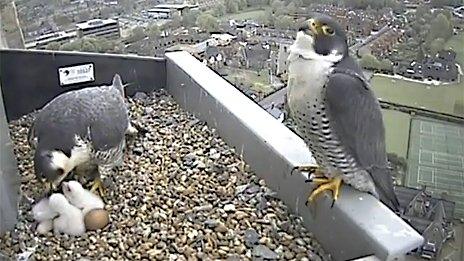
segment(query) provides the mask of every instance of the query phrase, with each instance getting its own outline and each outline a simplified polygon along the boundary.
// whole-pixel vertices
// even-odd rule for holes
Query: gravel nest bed
[[[148,96],[138,93],[134,99],[129,99],[131,119],[146,131],[129,140],[124,165],[106,180],[110,189],[105,199],[107,209],[110,213],[110,224],[102,230],[88,232],[80,237],[63,235],[55,237],[52,233],[45,235],[37,235],[31,211],[32,205],[42,192],[33,172],[32,152],[27,144],[27,132],[33,116],[29,114],[10,124],[11,133],[20,170],[22,195],[18,222],[15,231],[0,238],[0,254],[15,258],[28,251],[33,252],[28,260],[77,260],[81,259],[96,260],[204,260],[221,259],[238,260],[287,259],[310,260],[330,260],[320,245],[303,226],[300,218],[291,214],[287,208],[265,184],[264,180],[260,179],[250,171],[248,167],[216,133],[189,113],[182,110],[166,92],[159,91]]]

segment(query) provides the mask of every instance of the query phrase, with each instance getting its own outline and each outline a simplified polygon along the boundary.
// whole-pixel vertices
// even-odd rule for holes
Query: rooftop
[[[156,9],[174,9],[181,10],[187,8],[195,8],[199,6],[196,4],[160,4],[155,6]]]
[[[95,28],[100,27],[106,25],[117,23],[117,21],[113,19],[93,19],[85,22],[79,23],[76,24],[76,28],[84,30],[84,29]]]
[[[132,84],[127,87],[127,95],[132,96],[138,93],[158,93],[160,89],[165,89],[178,105],[206,124],[205,129],[213,129],[222,140],[235,150],[235,155],[245,161],[256,176],[264,180],[267,187],[272,190],[291,212],[302,217],[303,223],[325,250],[335,260],[354,259],[372,255],[383,261],[401,257],[421,245],[423,238],[404,221],[373,197],[344,186],[337,204],[331,208],[331,198],[322,196],[317,204],[310,208],[304,204],[312,185],[304,182],[308,177],[303,173],[289,174],[294,166],[315,164],[310,152],[300,138],[225,80],[192,56],[185,52],[168,52],[165,59],[120,55],[68,52],[1,50],[1,90],[5,112],[0,111],[0,149],[1,153],[0,192],[5,193],[5,185],[10,191],[3,196],[0,205],[2,222],[1,233],[15,225],[15,204],[7,204],[17,201],[18,171],[12,150],[6,122],[12,122],[41,107],[57,95],[68,90],[87,87],[89,83],[78,83],[65,87],[59,86],[57,70],[62,67],[92,63],[96,73],[90,85],[107,84],[115,73],[119,73],[124,81]],[[131,154],[146,169],[139,174],[151,179],[150,174],[177,183],[182,181],[182,174],[195,172],[198,167],[184,166],[178,175],[171,171],[157,172],[157,157],[144,159],[136,151]],[[146,148],[154,150],[166,142],[174,146],[176,131],[172,130],[170,139],[161,139],[159,144]],[[165,204],[185,205],[189,197],[176,199],[167,197]],[[182,120],[181,116],[159,117],[162,123]],[[233,196],[216,202],[221,206],[227,204],[227,200],[233,200]],[[160,221],[161,226],[170,225],[174,220]],[[163,207],[156,205],[154,213],[159,213]],[[285,228],[277,225],[277,233]],[[146,112],[142,102],[140,110]],[[104,235],[110,235],[111,231],[104,231]],[[19,65],[22,73],[16,72]],[[128,198],[128,206],[133,203]],[[35,82],[29,79],[42,79]],[[123,237],[128,235],[122,234],[116,237]],[[161,124],[155,120],[154,125]],[[26,66],[38,64],[42,66]],[[179,233],[187,233],[181,229]],[[22,177],[22,182],[28,182]]]

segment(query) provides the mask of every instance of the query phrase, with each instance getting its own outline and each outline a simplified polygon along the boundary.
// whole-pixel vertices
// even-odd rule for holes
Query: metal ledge
[[[382,260],[402,260],[405,254],[421,245],[424,239],[405,222],[372,196],[357,191],[344,185],[339,201],[330,209],[331,199],[324,196],[318,201],[313,214],[305,204],[306,199],[312,187],[304,182],[306,178],[303,174],[289,175],[293,166],[315,164],[310,152],[301,139],[217,74],[186,52],[173,52],[167,54],[167,89],[185,109],[194,113],[212,127],[217,129],[220,136],[239,153],[259,176],[265,179],[269,187],[276,191],[281,199],[297,214],[302,216],[307,227],[335,260],[349,260],[373,255]]]
[[[2,96],[2,91],[0,85],[0,236],[5,232],[12,229],[16,222],[18,206],[20,180],[19,178],[16,159],[13,153],[13,146],[9,134],[8,123],[6,118]]]

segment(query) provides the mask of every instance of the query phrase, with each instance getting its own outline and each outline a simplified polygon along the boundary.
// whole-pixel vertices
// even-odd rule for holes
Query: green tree
[[[429,41],[433,39],[442,38],[447,41],[453,34],[453,28],[450,22],[444,14],[438,14],[432,21],[428,35],[428,39]]]
[[[276,15],[281,15],[286,13],[286,9],[284,1],[276,0],[272,2],[271,7],[272,13]]]
[[[421,18],[425,19],[430,17],[431,15],[431,8],[427,5],[425,4],[421,4],[417,6],[416,11],[416,19],[420,19]]]
[[[285,15],[281,15],[277,17],[275,21],[275,27],[277,28],[284,29],[288,29],[293,26],[294,21],[293,21],[292,17]]]
[[[193,26],[195,26],[197,17],[200,13],[199,11],[195,10],[191,10],[182,15],[182,26],[189,28]],[[225,13],[218,15],[221,16],[225,14]],[[215,11],[212,12],[215,13]]]
[[[60,50],[61,44],[57,42],[51,42],[47,44],[45,48],[48,50]]]
[[[258,23],[263,24],[267,26],[271,25],[270,24],[270,17],[268,13],[264,13],[266,14],[262,14],[257,17],[257,19],[256,19]]]
[[[227,11],[226,6],[225,7],[224,3],[220,3],[216,5],[213,10],[215,16],[219,17],[225,15]]]
[[[437,7],[440,8],[446,6],[455,6],[453,7],[459,6],[463,4],[463,1],[461,0],[431,0],[430,3],[433,7]]]
[[[431,42],[429,50],[430,50],[430,55],[432,56],[436,55],[439,51],[443,50],[446,42],[443,38],[439,38],[435,39]]]
[[[61,44],[60,50],[65,51],[71,51],[80,50],[81,44],[80,45],[80,40],[75,40],[75,41],[63,44],[62,46]]]
[[[97,47],[90,41],[83,41],[81,46],[80,51],[89,52],[97,52]]]
[[[287,13],[292,14],[296,13],[297,11],[297,7],[294,2],[290,2],[287,6],[286,9]]]
[[[154,39],[160,36],[161,32],[160,27],[156,24],[153,23],[146,28],[145,33],[148,36],[152,39]]]
[[[218,30],[218,22],[216,17],[210,14],[206,13],[203,13],[199,15],[196,22],[197,26],[204,30],[208,32],[210,32]]]
[[[180,14],[175,10],[173,10],[173,14],[171,20],[169,24],[171,28],[172,29],[176,29],[180,27],[182,23],[182,18]]]
[[[133,28],[130,35],[129,40],[131,42],[136,42],[142,40],[146,36],[143,28],[139,26]]]
[[[100,9],[100,14],[102,18],[107,18],[111,17],[114,12],[114,10],[112,8],[108,7],[104,7]]]
[[[53,16],[53,19],[56,24],[60,26],[63,26],[71,24],[72,22],[70,18],[68,16],[60,14],[57,14]]]
[[[417,51],[416,61],[421,62],[424,60],[425,56],[424,51],[422,46],[420,46],[418,52]]]
[[[301,7],[305,4],[303,4],[303,0],[294,0],[290,3],[292,3],[296,6],[294,7]]]
[[[248,6],[247,0],[236,0],[238,4],[238,9],[241,10],[246,9]]]
[[[379,69],[386,71],[393,71],[393,65],[391,61],[387,59],[383,59],[380,63],[380,67]]]
[[[237,13],[239,9],[239,3],[235,0],[225,0],[224,3],[226,8],[226,12],[229,13]]]
[[[370,54],[365,54],[361,59],[360,64],[363,68],[368,69],[379,69],[381,65],[380,64],[379,60],[374,56]]]

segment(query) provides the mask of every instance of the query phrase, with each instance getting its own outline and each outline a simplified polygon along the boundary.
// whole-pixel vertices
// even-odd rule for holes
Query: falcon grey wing
[[[327,113],[330,120],[335,134],[349,153],[354,159],[355,164],[360,170],[352,174],[348,177],[344,178],[345,182],[360,190],[370,192],[379,198],[384,203],[395,209],[398,209],[399,203],[393,188],[393,180],[387,164],[387,157],[385,141],[385,133],[383,120],[380,106],[372,91],[358,73],[357,77],[351,74],[334,72],[330,77],[326,85]],[[365,176],[365,171],[371,176]]]
[[[394,207],[398,205],[393,189],[392,181],[387,168],[383,124],[379,104],[365,82],[362,72],[355,60],[350,56],[345,32],[331,16],[316,14],[301,25],[294,44],[290,47],[288,92],[287,99],[288,105],[300,135],[307,144],[319,166],[297,167],[297,169],[314,171],[317,177],[312,180],[319,186],[311,194],[307,201],[313,201],[317,195],[326,190],[333,190],[334,203],[338,197],[342,180],[359,190],[370,192],[376,196],[380,195],[382,201]]]
[[[51,101],[40,110],[33,125],[32,133],[37,137],[37,146],[34,157],[34,163],[36,175],[58,185],[70,171],[83,164],[97,164],[105,174],[116,164],[120,163],[125,145],[125,134],[130,126],[128,112],[123,95],[123,87],[120,77],[116,73],[111,86],[100,86],[71,91],[61,94]],[[102,185],[100,179],[96,177],[94,187],[102,189]]]

